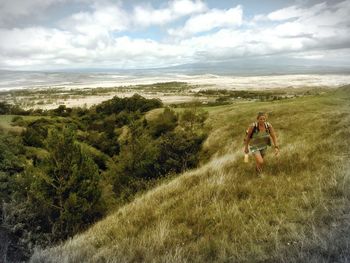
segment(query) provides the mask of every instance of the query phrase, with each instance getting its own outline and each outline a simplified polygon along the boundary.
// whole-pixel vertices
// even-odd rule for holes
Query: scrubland
[[[350,169],[348,160],[350,153],[350,86],[345,87],[322,94],[278,101],[240,103],[206,108],[209,112],[207,123],[211,130],[202,150],[200,167],[186,172],[163,183],[115,211],[86,231],[55,247],[36,250],[30,262],[348,262],[350,258],[350,205]],[[254,163],[251,156],[248,164],[243,163],[243,139],[246,127],[253,122],[258,111],[268,111],[270,122],[276,130],[281,151],[279,157],[274,156],[272,148],[268,151],[263,174],[258,177],[254,172]]]

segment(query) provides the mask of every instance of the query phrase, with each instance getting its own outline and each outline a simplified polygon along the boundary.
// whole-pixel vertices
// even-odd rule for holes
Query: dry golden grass
[[[55,247],[36,251],[30,262],[331,262],[335,261],[346,262],[350,256],[348,248],[350,231],[349,222],[350,179],[348,159],[350,154],[350,92],[348,87],[338,91],[318,96],[301,98],[271,103],[254,103],[211,108],[209,120],[212,130],[203,150],[203,158],[209,161],[197,169],[187,172],[139,197],[95,225],[85,232]],[[282,153],[279,158],[273,156],[271,149],[267,156],[265,169],[262,177],[257,177],[253,172],[253,164],[252,159],[248,165],[243,163],[242,142],[246,126],[253,121],[256,113],[262,109],[270,113],[270,121],[277,130]]]

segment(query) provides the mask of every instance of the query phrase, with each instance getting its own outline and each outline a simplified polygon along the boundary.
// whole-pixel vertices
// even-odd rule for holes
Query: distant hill
[[[349,222],[350,179],[348,158],[350,154],[350,94],[349,89],[344,88],[334,92],[273,102],[252,102],[207,108],[210,114],[208,121],[212,126],[212,131],[206,142],[203,151],[203,165],[199,168],[185,173],[137,198],[132,202],[116,211],[86,231],[55,247],[44,250],[37,250],[30,262],[347,262],[350,257],[348,248],[350,235]],[[272,148],[267,154],[265,170],[262,177],[257,177],[254,172],[254,163],[252,159],[248,165],[243,163],[242,146],[244,131],[248,124],[254,121],[256,113],[261,110],[268,111],[270,121],[277,131],[282,153],[279,158],[274,157]],[[206,157],[211,159],[205,163]]]
[[[319,61],[313,61],[312,59],[290,58],[284,58],[280,59],[265,57],[255,57],[254,58],[246,57],[243,59],[236,59],[216,61],[209,61],[205,63],[201,62],[193,63],[186,63],[164,67],[148,68],[132,68],[128,69],[120,68],[65,68],[40,71],[22,71],[4,70],[0,69],[0,74],[5,73],[21,72],[24,73],[36,73],[40,72],[53,73],[57,72],[64,73],[95,73],[116,74],[136,76],[160,76],[170,74],[201,75],[202,74],[228,75],[239,76],[251,76],[274,75],[299,74],[350,74],[350,66],[346,64],[342,65],[337,62],[331,63],[323,63]]]

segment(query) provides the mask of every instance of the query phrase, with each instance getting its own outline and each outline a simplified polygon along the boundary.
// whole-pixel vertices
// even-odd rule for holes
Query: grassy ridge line
[[[349,175],[344,156],[349,156],[349,91],[345,90],[334,94],[269,104],[265,103],[223,107],[209,116],[214,128],[205,146],[208,156],[216,156],[207,164],[196,170],[185,173],[172,181],[151,191],[97,224],[86,232],[57,247],[36,252],[32,258],[31,262],[232,262],[247,262],[276,261],[297,262],[307,258],[321,260],[325,258],[332,247],[328,245],[331,240],[320,234],[324,230],[326,234],[332,224],[338,224],[340,216],[349,200]],[[283,146],[281,158],[275,159],[271,154],[267,158],[268,165],[263,178],[256,178],[244,164],[239,156],[242,142],[242,127],[246,127],[248,116],[255,116],[257,109],[268,109],[273,123],[279,132],[280,141]],[[345,255],[344,245],[347,239],[343,238],[344,242],[332,250],[340,257]]]

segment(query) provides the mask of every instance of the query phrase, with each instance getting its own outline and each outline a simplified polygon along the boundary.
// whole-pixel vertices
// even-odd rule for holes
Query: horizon
[[[350,76],[349,71],[344,72],[312,73],[276,73],[266,74],[263,72],[248,72],[237,74],[231,74],[225,73],[221,74],[205,73],[197,71],[190,74],[187,72],[162,72],[159,70],[139,71],[131,70],[103,72],[89,71],[66,72],[48,71],[0,71],[0,91],[6,91],[28,89],[49,89],[56,88],[60,89],[103,88],[112,88],[142,85],[151,85],[157,83],[164,83],[177,82],[186,83],[190,85],[223,89],[238,89],[242,90],[257,89],[293,88],[307,87],[311,88],[320,87],[338,87],[350,84]]]

